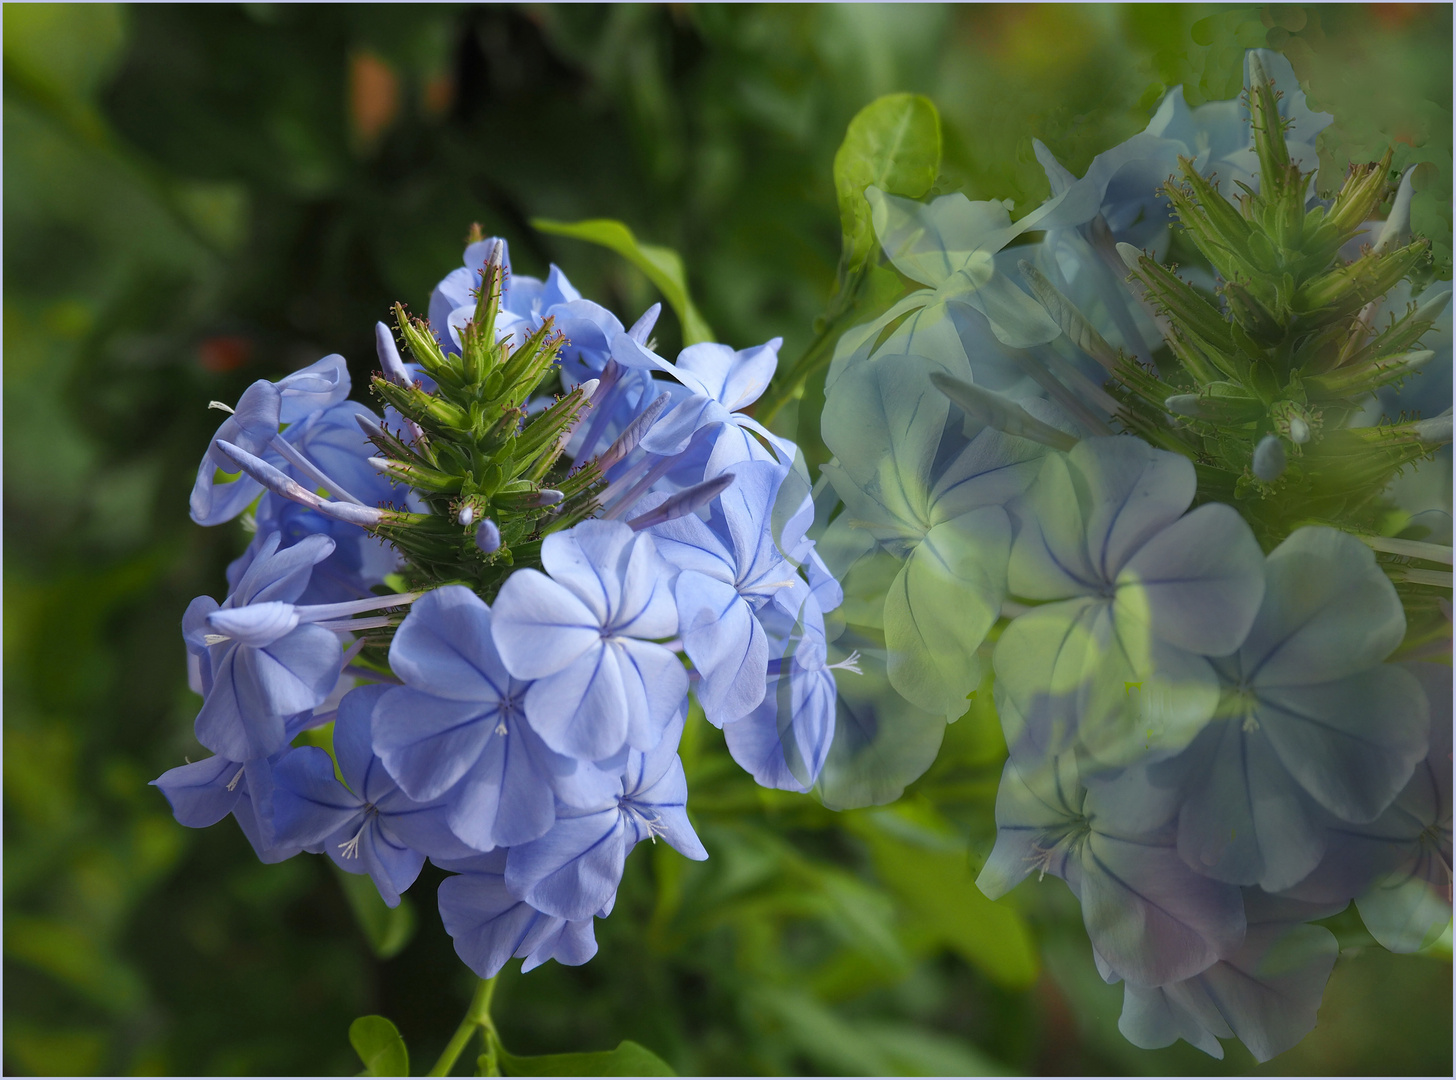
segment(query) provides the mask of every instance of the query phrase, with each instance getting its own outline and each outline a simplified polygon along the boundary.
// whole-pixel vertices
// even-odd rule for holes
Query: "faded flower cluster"
[[[924,204],[869,189],[877,234],[892,265],[920,289],[840,340],[829,375],[823,429],[836,514],[820,544],[845,585],[844,619],[881,640],[903,740],[924,729],[924,712],[953,722],[988,678],[1009,753],[996,802],[997,838],[977,882],[994,899],[1031,875],[1060,877],[1078,898],[1099,972],[1126,987],[1120,1030],[1143,1048],[1185,1040],[1221,1058],[1220,1038],[1238,1037],[1261,1062],[1293,1045],[1311,1029],[1338,947],[1322,920],[1354,903],[1371,934],[1392,951],[1415,951],[1450,924],[1452,836],[1450,546],[1449,509],[1403,508],[1427,538],[1378,534],[1370,507],[1393,508],[1381,491],[1398,469],[1450,443],[1450,339],[1438,323],[1450,291],[1431,288],[1414,303],[1403,277],[1425,248],[1409,239],[1409,175],[1384,222],[1367,219],[1387,193],[1384,168],[1356,169],[1333,201],[1308,191],[1316,135],[1331,117],[1309,111],[1286,60],[1253,52],[1248,98],[1188,109],[1175,89],[1143,133],[1098,157],[1078,180],[1037,143],[1054,194],[1015,224],[1005,206],[948,195]],[[1427,417],[1380,424],[1379,396],[1422,367],[1435,372],[1420,396]],[[1169,207],[1209,262],[1166,271]],[[1436,631],[1407,649],[1408,610]]]

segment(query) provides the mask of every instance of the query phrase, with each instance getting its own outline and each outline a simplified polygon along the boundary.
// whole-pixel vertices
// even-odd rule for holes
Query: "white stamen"
[[[369,822],[369,817],[367,814],[357,833],[347,841],[337,845],[341,852],[341,857],[348,859],[358,857],[359,843],[363,833],[367,829]]]
[[[503,737],[508,734],[508,730],[504,721],[499,721],[495,729],[495,734]]]
[[[229,791],[233,791],[243,776],[245,771],[245,766],[239,768],[237,772],[225,787]]]
[[[209,633],[203,635],[203,640],[205,645],[210,646],[216,645],[231,640],[227,635],[221,634]]]
[[[235,414],[234,408],[220,401],[213,400],[208,403],[207,408],[223,411],[229,414]]]
[[[842,670],[858,674],[864,674],[859,665],[860,655],[859,650],[854,650],[850,655],[843,660],[826,666],[830,670]]]

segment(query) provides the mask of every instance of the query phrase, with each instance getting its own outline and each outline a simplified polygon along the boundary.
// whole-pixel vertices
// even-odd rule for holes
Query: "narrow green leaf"
[[[391,910],[383,901],[369,876],[364,874],[349,874],[334,867],[335,872],[359,926],[374,953],[381,959],[388,959],[398,954],[410,941],[416,929],[416,920],[412,903],[408,897],[402,897],[399,905]]]
[[[532,1056],[515,1056],[498,1047],[498,1062],[505,1076],[676,1076],[675,1072],[656,1055],[636,1042],[624,1040],[612,1051]]]
[[[935,106],[927,97],[906,93],[883,96],[863,108],[851,121],[834,160],[833,171],[849,271],[857,270],[869,257],[875,246],[869,205],[863,193],[871,184],[890,194],[919,199],[928,192],[939,174],[941,157],[940,120]]]
[[[389,1076],[409,1076],[408,1050],[405,1043],[394,1024],[385,1017],[377,1015],[365,1015],[354,1020],[349,1029],[349,1040],[365,1067],[364,1075],[384,1077]]]
[[[532,226],[540,231],[598,244],[618,253],[643,272],[661,292],[678,317],[682,327],[684,345],[714,340],[714,334],[695,306],[689,294],[683,262],[679,254],[670,248],[640,242],[624,223],[610,219],[592,219],[572,223],[536,218],[531,221]]]

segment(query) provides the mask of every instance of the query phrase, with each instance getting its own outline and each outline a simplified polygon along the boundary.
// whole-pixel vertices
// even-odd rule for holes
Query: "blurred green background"
[[[230,821],[200,833],[179,828],[148,780],[197,753],[178,622],[192,596],[223,591],[223,567],[247,542],[237,524],[204,531],[186,518],[186,492],[216,417],[205,404],[339,350],[360,384],[373,362],[372,325],[395,299],[423,312],[432,283],[457,264],[469,223],[509,237],[517,270],[542,276],[550,261],[628,322],[657,297],[647,280],[604,251],[532,231],[529,218],[614,217],[684,255],[697,301],[719,338],[743,347],[782,333],[788,358],[803,349],[833,284],[839,241],[830,162],[850,116],[878,94],[905,89],[930,94],[945,118],[947,189],[1032,207],[1048,190],[1029,141],[1040,136],[1072,171],[1141,127],[1165,88],[1183,83],[1190,105],[1238,93],[1245,47],[1279,48],[1336,123],[1322,138],[1322,188],[1395,143],[1398,166],[1422,163],[1414,215],[1448,277],[1451,254],[1451,9],[1448,5],[836,6],[4,6],[4,1068],[7,1074],[353,1074],[349,1021],[379,1011],[399,1024],[420,1072],[446,1042],[472,990],[433,909],[438,873],[428,867],[394,921],[345,890],[327,862],[308,856],[265,868]],[[939,762],[895,809],[832,815],[807,798],[758,791],[726,758],[720,734],[699,722],[685,746],[695,818],[712,859],[692,865],[661,845],[636,852],[591,964],[503,975],[496,1011],[506,1044],[518,1054],[602,1048],[636,1038],[685,1073],[1451,1073],[1451,953],[1393,958],[1349,931],[1313,1036],[1261,1069],[1235,1044],[1221,1063],[1185,1046],[1137,1051],[1115,1030],[1122,992],[1098,980],[1074,902],[1059,882],[1029,883],[993,906],[971,884],[989,845],[1002,748],[993,717],[977,710],[950,729]],[[677,347],[670,317],[658,333],[665,351]]]

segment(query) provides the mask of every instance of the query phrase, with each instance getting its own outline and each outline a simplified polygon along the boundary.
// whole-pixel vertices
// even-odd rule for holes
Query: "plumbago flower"
[[[1320,863],[1329,822],[1370,823],[1390,805],[1427,753],[1428,703],[1418,680],[1398,665],[1380,663],[1404,637],[1405,619],[1395,590],[1365,544],[1333,529],[1310,527],[1297,531],[1267,557],[1264,603],[1239,651],[1216,660],[1226,715],[1208,726],[1183,757],[1154,768],[1152,778],[1182,791],[1178,845],[1188,862],[1210,876],[1275,892],[1295,885]]]
[[[1194,976],[1241,946],[1247,924],[1238,888],[1200,875],[1179,857],[1172,819],[1177,807],[1171,799],[1153,800],[1137,797],[1143,792],[1118,785],[1083,786],[1073,755],[1058,755],[1032,771],[1008,760],[997,797],[997,842],[976,883],[990,898],[997,898],[1035,870],[1062,878],[1080,899],[1088,934],[1097,953],[1119,975],[1146,986],[1160,986]]]
[[[929,373],[946,369],[922,357],[882,355],[845,373],[825,408],[825,440],[836,459],[824,470],[844,504],[841,526],[858,530],[864,548],[872,542],[904,562],[885,596],[883,619],[890,684],[915,706],[954,721],[965,711],[966,697],[980,682],[982,665],[978,650],[1000,613],[1006,590],[1006,568],[1011,546],[1011,524],[1004,504],[1024,491],[1035,475],[1042,446],[964,421],[952,422],[950,401],[930,384]]]
[[[463,960],[485,978],[507,961],[584,963],[596,950],[591,921],[611,912],[629,851],[641,840],[663,841],[693,860],[708,857],[686,814],[687,781],[678,752],[693,682],[709,720],[725,729],[732,754],[763,785],[807,792],[823,771],[836,726],[836,671],[858,673],[853,657],[830,663],[823,619],[842,597],[808,534],[815,510],[797,448],[744,415],[774,374],[779,340],[741,352],[712,342],[688,346],[672,364],[651,352],[656,306],[629,328],[578,294],[555,266],[546,282],[510,277],[504,242],[481,239],[431,296],[432,324],[395,315],[413,362],[406,363],[388,326],[376,328],[384,417],[352,401],[344,361],[336,356],[277,382],[255,382],[210,444],[193,496],[194,518],[207,525],[230,519],[252,502],[259,535],[229,570],[230,596],[195,600],[183,622],[195,689],[204,696],[196,736],[218,756],[169,771],[157,780],[181,823],[199,828],[234,815],[264,860],[324,852],[344,871],[368,875],[387,904],[396,905],[429,857],[454,874],[440,887],[440,912]],[[299,731],[334,720],[326,748],[291,744]]]
[[[1007,585],[1013,596],[1042,603],[1010,624],[994,650],[998,704],[1008,703],[1025,728],[1006,732],[1014,755],[1026,759],[1075,748],[1103,766],[1124,766],[1150,753],[1166,755],[1184,748],[1212,716],[1218,701],[1217,681],[1208,657],[1226,654],[1245,638],[1264,593],[1263,559],[1249,527],[1231,507],[1210,503],[1185,514],[1195,492],[1195,472],[1189,460],[1129,437],[1084,440],[1066,454],[1048,454],[1034,484],[1014,511],[1023,523],[1010,554]]]
[[[1258,50],[1248,55],[1248,99],[1189,110],[1174,90],[1144,133],[1098,157],[1079,180],[1036,145],[1054,195],[1015,224],[1001,205],[945,196],[926,205],[867,191],[883,253],[919,290],[840,340],[827,378],[823,437],[832,454],[821,548],[844,581],[845,601],[828,636],[836,650],[859,647],[870,674],[840,688],[836,735],[818,784],[824,800],[893,798],[932,761],[940,727],[962,711],[990,653],[994,701],[1009,752],[996,805],[997,843],[978,881],[994,897],[1034,872],[1062,877],[1076,893],[1103,978],[1126,983],[1123,1034],[1149,1048],[1182,1038],[1219,1057],[1222,1038],[1237,1037],[1262,1061],[1293,1045],[1312,1027],[1337,946],[1318,921],[1354,902],[1376,940],[1405,952],[1430,944],[1450,922],[1450,666],[1395,663],[1449,650],[1450,555],[1447,512],[1422,514],[1389,484],[1402,470],[1450,442],[1449,395],[1421,398],[1427,419],[1380,420],[1396,385],[1444,355],[1448,290],[1409,283],[1428,245],[1409,233],[1410,175],[1392,192],[1389,161],[1353,167],[1332,200],[1311,191],[1315,136],[1332,118],[1309,110],[1286,60]],[[1001,513],[995,542],[975,540],[946,495],[963,477],[954,470],[986,435],[1031,441],[1017,484],[983,505]],[[1176,273],[1160,262],[1169,249],[1168,208],[1196,251]],[[1393,192],[1389,218],[1371,220]]]

